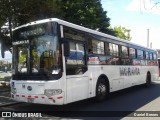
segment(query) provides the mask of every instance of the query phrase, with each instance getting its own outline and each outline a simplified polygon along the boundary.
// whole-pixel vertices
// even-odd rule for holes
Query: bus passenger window
[[[84,44],[80,43],[72,42],[70,42],[70,55],[67,59],[67,64],[70,65],[79,65],[77,64],[82,65],[86,64],[85,63],[84,59],[85,61],[84,56]]]
[[[119,55],[118,45],[110,43],[109,42],[110,55],[116,56],[120,56]]]
[[[129,48],[129,57],[131,58],[135,58],[136,57],[136,53],[134,48]]]
[[[145,57],[148,61],[149,57],[149,52],[145,52]]]
[[[153,56],[151,52],[150,55],[150,60],[153,60]]]
[[[121,50],[122,54],[121,53],[122,57],[128,58],[128,48],[124,46],[121,47],[122,52]]]
[[[144,54],[142,50],[137,50],[137,58],[140,59],[144,59]]]
[[[94,53],[95,54],[104,54],[104,42],[102,41],[98,41],[97,38],[91,37],[89,37],[88,40],[88,53],[90,54]]]
[[[106,55],[110,55],[109,43],[107,43],[109,42],[105,43],[105,47]]]

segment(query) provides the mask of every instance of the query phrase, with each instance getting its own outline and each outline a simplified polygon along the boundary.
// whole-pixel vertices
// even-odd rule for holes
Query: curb
[[[2,107],[10,106],[18,104],[22,104],[24,102],[11,102],[13,103],[8,103],[0,105],[0,109]]]
[[[4,89],[6,90],[0,90],[0,92],[8,92],[9,91],[10,92],[12,90],[8,89]]]

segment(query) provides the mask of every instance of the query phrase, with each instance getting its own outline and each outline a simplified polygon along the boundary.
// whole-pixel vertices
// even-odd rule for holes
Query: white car
[[[11,78],[12,74],[10,72],[6,72],[0,71],[0,84],[5,85],[9,85]]]

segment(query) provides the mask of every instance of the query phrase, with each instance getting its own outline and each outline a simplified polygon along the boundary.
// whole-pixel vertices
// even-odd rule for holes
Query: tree
[[[126,27],[122,27],[121,26],[117,27],[114,27],[115,34],[113,35],[115,36],[123,39],[126,40],[130,41],[132,39],[130,35],[130,30],[125,28]]]
[[[9,17],[11,17],[13,25],[13,28],[26,23],[37,20],[53,17],[57,17],[61,16],[59,8],[56,3],[56,0],[33,0],[35,1],[29,0],[0,0],[0,5],[1,3],[0,10],[0,15],[1,13],[0,19],[1,17],[0,22],[1,23],[0,25],[1,27],[4,23],[3,22],[6,22],[7,22]],[[2,23],[2,19],[3,21]]]
[[[110,23],[109,24],[110,19],[106,16],[107,12],[103,10],[100,0],[72,0],[0,0],[0,29],[3,24],[7,22],[8,22],[10,26],[14,28],[20,25],[33,21],[48,18],[55,17],[80,25],[93,29],[97,29],[102,32],[112,34],[114,33],[114,31],[109,29]],[[8,37],[7,35],[1,32],[0,33],[0,38],[2,43],[4,43],[4,46],[7,45],[4,49],[8,48],[11,46],[7,46],[12,42]],[[11,27],[10,29],[11,32]]]
[[[2,45],[1,50],[1,51],[6,50],[10,48],[12,44],[12,42],[10,38],[6,32],[3,32],[2,28],[1,27],[7,22],[9,23],[10,27],[9,31],[11,31],[11,29],[23,24],[33,21],[57,16],[57,17],[61,16],[61,12],[58,11],[60,11],[59,8],[55,2],[57,1],[55,0],[33,0],[35,1],[29,0],[0,0],[0,41]],[[12,32],[10,32],[10,36],[12,36]],[[4,54],[2,54],[2,57],[4,57]]]
[[[57,2],[56,2],[60,7],[61,11],[62,9],[63,14],[62,18],[67,21],[80,25],[81,25],[88,28],[95,29],[99,29],[99,31],[103,32],[107,33],[105,32],[109,31],[108,27],[110,26],[110,22],[109,24],[110,19],[106,16],[107,12],[103,10],[102,6],[100,2],[100,0],[75,0],[57,0]]]
[[[0,10],[0,15],[1,13],[0,19],[0,26],[2,26],[11,17],[13,25],[13,27],[15,27],[32,21],[41,19],[53,17],[57,17],[76,24],[85,26],[86,27],[93,29],[97,29],[98,27],[101,31],[101,28],[105,30],[110,25],[109,20],[110,20],[106,15],[107,12],[103,10],[100,0],[87,0],[89,1],[83,0],[42,0],[36,0],[32,1],[28,0],[0,0],[0,5],[1,3]]]

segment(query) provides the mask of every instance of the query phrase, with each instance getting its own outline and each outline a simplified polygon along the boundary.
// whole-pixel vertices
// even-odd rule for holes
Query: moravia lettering
[[[127,76],[140,75],[140,71],[138,67],[137,68],[125,67],[120,67],[120,76]]]

